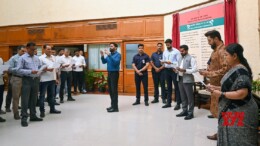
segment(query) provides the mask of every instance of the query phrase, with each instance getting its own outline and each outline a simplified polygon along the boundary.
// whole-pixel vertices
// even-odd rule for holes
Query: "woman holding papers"
[[[221,81],[221,87],[212,85],[208,86],[207,85],[208,89],[214,96],[219,97],[219,101],[218,108],[219,106],[218,120],[218,146],[229,146],[233,145],[240,146],[258,146],[258,136],[257,132],[258,122],[258,108],[256,103],[252,97],[251,93],[252,85],[252,72],[246,58],[244,58],[243,51],[243,47],[238,44],[230,44],[227,48],[225,54],[226,59],[227,63],[231,68],[224,76]]]

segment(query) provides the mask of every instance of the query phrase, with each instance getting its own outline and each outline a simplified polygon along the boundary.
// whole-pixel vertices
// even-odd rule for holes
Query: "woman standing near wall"
[[[238,146],[257,146],[258,141],[257,140],[258,113],[258,109],[257,105],[252,97],[251,93],[252,81],[252,72],[250,67],[247,61],[244,57],[243,52],[243,47],[238,44],[230,44],[227,48],[225,54],[226,59],[231,68],[224,76],[221,81],[221,87],[211,86],[209,84],[208,88],[212,93],[219,97],[219,103],[218,136],[218,146],[229,146],[233,145]],[[226,114],[229,113],[230,115]]]

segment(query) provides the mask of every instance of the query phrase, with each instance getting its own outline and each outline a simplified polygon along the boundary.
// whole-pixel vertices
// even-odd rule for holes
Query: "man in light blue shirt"
[[[22,115],[21,123],[22,127],[27,127],[28,125],[27,121],[28,115],[27,111],[28,107],[28,105],[30,105],[29,110],[30,108],[30,121],[43,121],[43,119],[37,117],[36,114],[36,107],[39,85],[40,78],[39,78],[41,71],[46,71],[47,67],[45,69],[41,68],[42,64],[38,57],[34,54],[36,44],[32,42],[28,42],[26,46],[27,50],[27,53],[26,53],[20,57],[18,64],[18,68],[17,73],[21,74],[23,76],[22,79],[22,91],[21,100],[22,104],[21,117]]]
[[[172,99],[172,82],[174,83],[175,97],[177,104],[174,110],[178,110],[180,109],[181,99],[178,85],[177,78],[177,72],[176,68],[178,67],[178,61],[181,56],[180,51],[175,48],[172,47],[172,41],[171,39],[167,39],[165,42],[167,48],[164,52],[163,54],[163,58],[161,62],[164,64],[165,70],[165,78],[167,82],[167,88],[168,92],[167,97],[167,103],[161,108],[167,108],[171,107]]]
[[[26,52],[26,47],[24,46],[19,46],[17,50],[18,52],[18,53],[10,58],[9,63],[10,66],[8,71],[9,71],[10,74],[12,74],[10,82],[11,88],[11,98],[13,98],[13,109],[14,119],[18,120],[20,119],[20,115],[18,109],[19,103],[19,99],[21,94],[22,82],[22,74],[18,74],[20,73],[16,70],[19,68],[17,68],[20,57]],[[11,101],[10,96],[9,98],[6,99],[7,104],[5,106],[10,108]],[[8,103],[7,100],[7,99],[8,99]]]

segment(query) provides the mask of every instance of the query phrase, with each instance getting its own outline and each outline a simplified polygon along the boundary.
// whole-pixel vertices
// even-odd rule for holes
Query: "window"
[[[132,69],[132,64],[133,58],[138,52],[138,44],[126,44],[126,68],[128,69]]]
[[[89,45],[88,46],[88,63],[89,69],[95,69],[106,70],[107,68],[107,64],[102,64],[100,52],[101,50],[104,51],[105,49],[109,50],[109,44],[91,44]],[[117,50],[120,54],[121,53],[121,49],[119,43],[118,46]],[[105,56],[106,58],[106,55]]]

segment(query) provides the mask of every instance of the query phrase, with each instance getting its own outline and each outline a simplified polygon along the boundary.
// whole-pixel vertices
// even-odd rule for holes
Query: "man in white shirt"
[[[56,69],[53,66],[55,62],[55,57],[51,55],[51,46],[49,45],[45,45],[43,46],[44,50],[45,54],[44,54],[38,58],[41,60],[42,64],[47,65],[47,71],[42,73],[40,77],[40,95],[39,99],[40,109],[40,117],[45,117],[45,110],[44,105],[46,90],[47,92],[47,100],[49,104],[50,108],[50,113],[53,114],[59,114],[62,112],[55,109],[55,86],[56,82],[58,82]]]
[[[61,80],[60,76],[61,72],[59,67],[57,70],[58,74],[58,76],[57,76],[59,80],[58,84],[57,85],[56,91],[56,95],[54,96],[59,97],[60,90]],[[55,61],[59,63],[60,61],[60,57],[61,59],[64,54],[64,49],[62,48],[58,50],[58,53],[55,59],[57,60]],[[65,87],[66,89],[66,86]]]
[[[65,49],[64,54],[59,60],[60,65],[61,63],[61,76],[60,74],[61,79],[60,94],[60,103],[64,103],[64,94],[65,82],[67,82],[67,87],[68,97],[67,101],[74,101],[76,100],[72,98],[71,93],[71,88],[72,72],[72,67],[76,66],[75,65],[73,62],[73,60],[71,56],[69,56],[70,54],[70,50],[66,49]]]
[[[178,74],[178,83],[182,101],[182,107],[183,111],[179,114],[175,116],[180,117],[186,117],[183,119],[188,120],[189,120],[193,118],[194,104],[193,87],[194,81],[194,77],[192,73],[195,73],[197,70],[197,64],[195,59],[189,54],[188,53],[188,49],[189,49],[187,45],[182,45],[181,47],[180,45],[181,58],[179,58],[178,63],[178,68],[177,66]]]
[[[181,99],[178,85],[177,78],[177,72],[176,68],[178,64],[178,61],[181,55],[180,54],[179,50],[176,50],[178,49],[172,47],[172,41],[171,39],[167,39],[165,42],[167,49],[164,51],[163,56],[162,63],[164,64],[165,70],[165,78],[167,82],[167,91],[168,89],[167,98],[167,103],[161,108],[167,108],[171,107],[172,99],[172,83],[174,83],[175,97],[177,104],[174,110],[178,110],[180,109]]]
[[[83,81],[83,76],[84,74],[83,69],[86,65],[84,57],[79,54],[79,50],[75,50],[74,52],[75,56],[73,58],[74,63],[75,61],[75,66],[73,68],[73,72],[74,94],[77,94],[77,87],[79,90],[81,94],[82,92],[82,87],[84,80]]]

